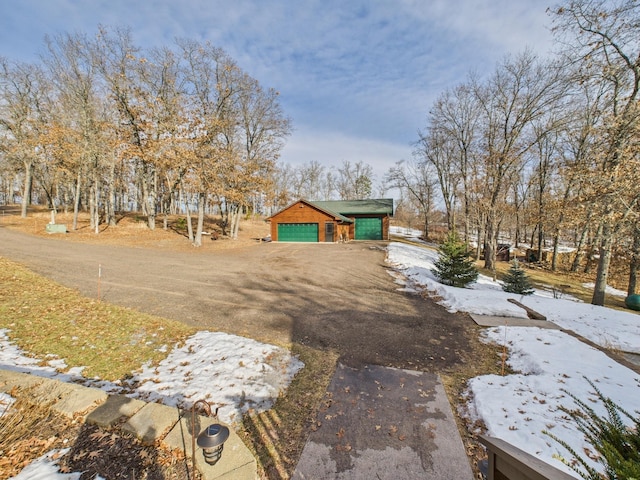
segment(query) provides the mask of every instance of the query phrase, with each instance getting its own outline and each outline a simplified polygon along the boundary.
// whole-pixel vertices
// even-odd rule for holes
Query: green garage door
[[[288,224],[282,223],[278,225],[278,241],[301,242],[318,242],[318,223],[292,223]]]
[[[382,240],[382,218],[378,217],[372,218],[355,218],[355,240]]]

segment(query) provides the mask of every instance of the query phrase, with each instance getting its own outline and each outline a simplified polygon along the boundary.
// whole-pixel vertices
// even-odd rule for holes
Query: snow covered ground
[[[261,411],[270,408],[280,392],[287,388],[293,377],[304,365],[287,350],[242,337],[218,332],[200,331],[188,339],[183,347],[173,349],[157,367],[145,366],[125,384],[82,378],[82,368],[68,369],[63,359],[53,359],[43,363],[41,359],[29,357],[10,341],[5,330],[0,330],[0,368],[66,381],[73,381],[102,389],[110,393],[118,393],[147,401],[158,402],[171,406],[190,406],[195,400],[204,399],[220,408],[218,414],[220,419],[231,424],[240,420],[242,414],[250,409]],[[63,474],[58,471],[57,460],[62,456],[63,452],[51,451],[28,466],[13,480],[75,480],[80,478],[80,473]],[[12,401],[11,396],[0,394],[0,415]]]
[[[195,400],[204,399],[219,407],[219,419],[231,424],[240,420],[242,414],[251,409],[262,411],[270,408],[280,392],[286,388],[295,374],[304,364],[292,356],[288,350],[242,337],[218,332],[200,331],[188,339],[183,347],[173,349],[157,367],[145,366],[125,383],[100,381],[81,377],[82,368],[67,369],[62,359],[49,360],[48,365],[41,366],[41,360],[27,356],[8,339],[6,331],[0,329],[0,368],[33,374],[63,381],[76,381],[88,386],[98,387],[112,394],[118,393],[152,402],[158,402],[171,406],[190,406]],[[0,396],[0,408],[3,401]]]
[[[510,367],[518,373],[504,376],[487,375],[471,379],[468,392],[467,413],[471,418],[482,420],[489,435],[501,438],[546,461],[577,476],[554,457],[558,455],[568,457],[568,452],[542,432],[547,430],[565,441],[580,453],[590,447],[559,407],[575,407],[568,392],[585,401],[596,398],[586,378],[595,383],[603,394],[631,412],[640,410],[640,376],[571,336],[556,330],[505,326],[486,330],[486,341],[508,345]],[[295,373],[302,365],[284,349],[221,333],[198,332],[183,348],[175,350],[155,369],[146,368],[136,374],[133,380],[136,389],[127,395],[172,405],[202,397],[224,404],[219,412],[225,420],[232,421],[248,408],[267,408],[281,389],[286,387]],[[437,282],[431,271],[438,254],[435,250],[391,242],[388,249],[388,261],[395,269],[396,281],[409,291],[430,290],[448,310],[509,317],[526,317],[525,312],[506,300],[515,296],[503,292],[499,283],[483,276],[469,289],[447,287]],[[588,305],[567,299],[550,298],[549,292],[537,291],[532,297],[514,297],[544,315],[550,320],[603,346],[640,353],[640,315]],[[66,380],[80,378],[81,368],[59,373],[54,367],[65,370],[64,362],[55,359],[49,367],[38,366],[40,360],[28,358],[8,341],[5,332],[0,331],[0,366]],[[17,478],[67,480],[78,478],[75,474],[58,474],[52,452],[48,457],[35,462]],[[126,391],[132,386],[102,382],[97,385],[110,392]],[[0,411],[9,399],[2,397],[0,401]],[[594,403],[594,410],[604,413],[600,405]],[[218,378],[218,382],[209,382],[210,377]]]
[[[585,401],[595,401],[597,397],[587,379],[593,382],[603,394],[630,412],[640,411],[640,375],[615,362],[603,353],[560,331],[537,328],[509,326],[506,320],[506,327],[486,329],[486,340],[502,345],[506,342],[509,352],[508,364],[518,373],[504,376],[487,375],[471,379],[468,392],[467,414],[473,419],[480,419],[486,426],[488,435],[503,439],[557,467],[578,476],[557,459],[558,455],[569,458],[569,453],[542,431],[548,431],[569,444],[577,452],[594,451],[559,407],[574,408],[575,404],[567,392]],[[513,298],[547,316],[549,320],[598,344],[640,354],[640,315],[581,303],[575,300],[550,298],[549,292],[537,291],[531,296],[519,296],[503,292],[499,283],[482,275],[468,290],[441,285],[430,270],[438,256],[437,251],[399,243],[390,243],[388,250],[388,262],[403,275],[396,278],[406,290],[429,290],[448,310],[508,317],[527,317],[523,310],[508,302],[507,298]],[[594,403],[592,408],[602,415],[606,414],[602,405]]]

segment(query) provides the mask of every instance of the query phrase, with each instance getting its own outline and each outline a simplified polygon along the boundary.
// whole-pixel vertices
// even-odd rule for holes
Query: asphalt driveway
[[[177,320],[199,328],[223,331],[281,345],[296,342],[319,348],[330,348],[339,351],[342,364],[354,367],[370,364],[436,372],[454,367],[468,348],[467,336],[470,322],[466,316],[449,313],[429,299],[399,290],[385,263],[384,242],[353,242],[346,244],[257,243],[253,246],[217,251],[196,250],[183,252],[68,242],[53,236],[44,238],[25,234],[0,226],[0,256],[22,263],[32,270],[95,299],[100,295],[101,300]]]

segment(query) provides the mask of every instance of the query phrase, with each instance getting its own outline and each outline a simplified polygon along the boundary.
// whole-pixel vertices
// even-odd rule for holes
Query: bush
[[[502,289],[506,292],[514,293],[524,295],[530,295],[534,293],[533,286],[523,269],[521,268],[517,259],[514,259],[509,270],[503,279],[503,285]]]
[[[455,231],[452,231],[439,249],[439,258],[435,263],[433,272],[439,280],[443,284],[462,288],[475,281],[478,276],[478,272],[471,258],[466,244],[460,241]]]
[[[583,478],[589,480],[640,480],[640,418],[635,418],[609,398],[604,396],[592,382],[587,380],[595,391],[599,400],[607,410],[607,418],[602,418],[587,404],[567,391],[579,408],[575,410],[561,409],[575,421],[580,432],[584,434],[586,439],[593,447],[598,454],[597,461],[604,466],[604,476],[591,467],[582,457],[563,441],[548,432],[544,432],[563,446],[576,459],[577,463],[572,463],[561,457],[561,461],[569,466]],[[633,426],[629,427],[622,421],[625,417],[630,420]]]

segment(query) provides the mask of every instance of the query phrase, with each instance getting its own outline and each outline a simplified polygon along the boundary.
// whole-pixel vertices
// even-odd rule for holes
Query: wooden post
[[[575,480],[575,477],[558,469],[534,456],[523,451],[503,440],[482,435],[479,438],[480,442],[487,448],[488,460],[488,480]]]

